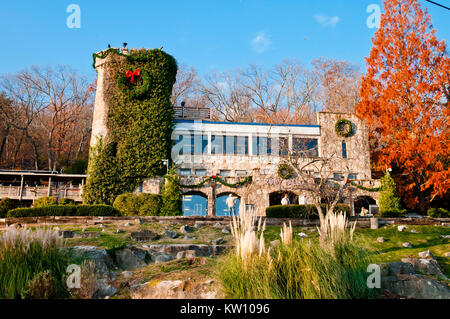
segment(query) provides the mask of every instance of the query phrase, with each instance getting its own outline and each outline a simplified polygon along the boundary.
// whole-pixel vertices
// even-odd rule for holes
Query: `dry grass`
[[[284,245],[290,245],[292,244],[293,236],[293,230],[291,220],[289,223],[289,227],[284,223],[283,222],[283,227],[281,230],[281,235],[280,233],[281,241]]]
[[[259,219],[257,228],[255,228],[257,217],[253,209],[243,210],[239,216],[240,217],[233,216],[231,224],[231,231],[235,243],[236,255],[241,258],[242,261],[246,268],[254,256],[261,256],[266,252],[264,238],[264,234],[266,223],[262,224],[262,218]],[[259,239],[258,238],[258,232],[261,232]]]
[[[323,243],[327,243],[333,245],[337,243],[342,242],[352,241],[356,223],[350,224],[347,218],[343,212],[337,213],[329,212],[323,217],[321,217],[320,223],[320,227],[318,227],[318,231],[320,236],[320,241]]]

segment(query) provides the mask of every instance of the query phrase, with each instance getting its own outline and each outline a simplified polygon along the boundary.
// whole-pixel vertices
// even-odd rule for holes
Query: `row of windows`
[[[211,135],[211,155],[249,155],[249,136],[237,136]],[[174,141],[174,146],[173,153],[180,155],[195,155],[208,154],[208,135],[180,135]],[[288,155],[289,146],[288,137],[273,138],[256,136],[258,137],[253,138],[252,149],[252,154],[260,156],[265,155],[284,156]],[[318,140],[309,138],[293,137],[292,152],[296,155],[307,157],[318,157]]]
[[[234,172],[234,176],[232,170],[220,170],[219,175],[223,177],[227,177],[238,176],[238,177],[243,176],[248,176],[249,172],[245,170],[235,170]],[[195,170],[187,169],[180,169],[179,174],[182,176],[191,176],[193,171],[194,172],[194,176],[206,176],[207,174],[207,170],[205,169],[193,169]]]
[[[178,173],[182,176],[207,176],[207,169],[180,169]],[[219,175],[223,177],[227,177],[238,176],[236,177],[244,176],[248,176],[248,171],[244,170],[235,170],[233,175],[233,170],[220,170]],[[344,175],[340,173],[334,173],[333,180],[340,181],[344,179]],[[357,180],[359,175],[352,173],[347,176],[351,180]],[[320,178],[319,173],[311,171],[307,171],[308,174],[314,174],[314,178]],[[269,171],[264,171],[260,173],[263,175],[267,175]]]

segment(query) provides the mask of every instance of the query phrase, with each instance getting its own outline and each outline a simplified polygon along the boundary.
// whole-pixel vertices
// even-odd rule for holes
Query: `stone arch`
[[[183,216],[207,216],[208,208],[208,195],[200,191],[189,191],[182,194],[183,210]]]
[[[299,200],[299,196],[291,191],[274,191],[269,194],[269,200],[270,206],[272,206],[281,205],[281,201],[285,193],[286,194],[287,192],[291,204],[298,204]]]
[[[229,196],[230,194],[234,196],[236,199],[235,210],[234,214],[239,216],[239,210],[242,198],[243,197],[239,195],[235,192],[227,191],[219,193],[216,197],[216,216],[230,216],[230,212],[227,205],[226,204],[226,200]]]
[[[374,199],[370,196],[364,195],[363,195],[356,197],[354,200],[354,208],[355,214],[360,214],[363,207],[368,210],[370,205],[376,205],[376,200]]]

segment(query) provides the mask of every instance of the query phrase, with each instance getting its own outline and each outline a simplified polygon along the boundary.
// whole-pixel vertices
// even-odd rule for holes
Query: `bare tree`
[[[22,71],[14,75],[2,76],[0,84],[6,97],[12,101],[10,109],[3,108],[3,116],[14,120],[12,125],[17,131],[17,135],[14,139],[16,147],[12,161],[14,167],[19,153],[25,142],[27,142],[27,146],[31,146],[32,152],[27,151],[25,153],[32,153],[35,168],[39,169],[39,158],[46,157],[49,170],[55,170],[61,154],[70,152],[71,145],[78,139],[83,146],[88,138],[91,123],[92,109],[92,93],[94,89],[84,78],[79,78],[75,72],[66,67],[62,66],[55,69],[49,67],[45,68],[33,67],[29,70]],[[42,157],[42,152],[46,152],[46,156]]]
[[[180,65],[178,68],[176,82],[173,87],[171,101],[173,106],[180,105],[183,101],[191,105],[195,105],[198,104],[200,91],[201,91],[201,81],[198,75],[197,71],[194,67],[189,68],[185,65]]]
[[[358,67],[349,63],[350,62],[328,59],[320,59],[313,61],[314,71],[320,83],[320,90],[318,93],[317,97],[324,111],[351,113],[353,113],[356,106],[359,102],[360,85],[362,77]]]
[[[206,76],[206,84],[202,85],[201,91],[204,96],[208,106],[213,110],[213,119],[219,119],[232,122],[247,121],[252,121],[251,116],[251,97],[249,91],[243,84],[240,70],[235,72],[221,72],[223,73],[213,72]]]

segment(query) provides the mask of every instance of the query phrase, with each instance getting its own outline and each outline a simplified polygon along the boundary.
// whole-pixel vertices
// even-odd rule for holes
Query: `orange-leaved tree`
[[[449,157],[449,138],[450,64],[445,42],[437,39],[435,30],[432,25],[430,16],[417,0],[384,0],[384,12],[381,18],[381,24],[372,41],[373,45],[370,55],[366,60],[367,72],[363,78],[360,91],[361,101],[357,106],[356,111],[361,118],[365,119],[370,128],[372,147],[372,158],[376,167],[380,169],[392,168],[398,184],[399,192],[407,206],[423,211],[435,200],[448,198],[450,182]]]

